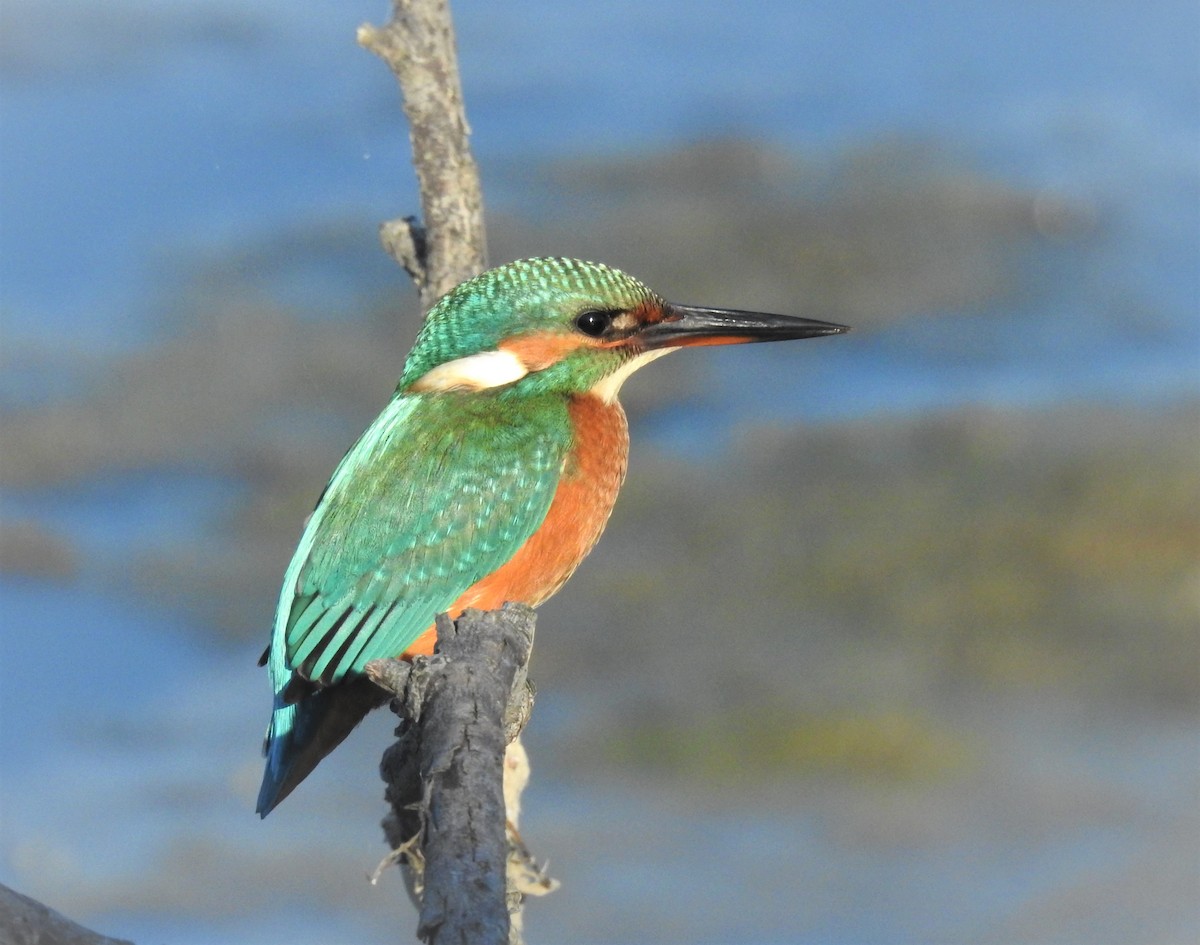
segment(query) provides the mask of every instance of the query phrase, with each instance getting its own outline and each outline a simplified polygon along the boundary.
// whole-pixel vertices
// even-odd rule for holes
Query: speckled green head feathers
[[[556,333],[568,336],[578,332],[576,321],[583,312],[596,309],[612,312],[636,310],[648,304],[659,306],[663,301],[637,279],[606,265],[567,258],[545,257],[521,260],[491,269],[449,291],[430,311],[407,360],[398,388],[403,390],[436,367],[499,348],[502,341],[526,335]],[[627,353],[618,353],[614,367],[624,360]]]

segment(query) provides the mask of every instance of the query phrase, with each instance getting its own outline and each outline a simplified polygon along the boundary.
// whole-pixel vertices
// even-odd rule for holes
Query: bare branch
[[[368,664],[367,675],[396,696],[391,706],[400,718],[396,743],[385,753],[381,766],[391,810],[383,825],[393,851],[376,870],[375,876],[392,863],[402,862],[408,893],[420,910],[419,934],[426,942],[521,943],[521,905],[525,895],[542,895],[558,886],[531,857],[517,831],[521,794],[529,775],[528,758],[518,738],[532,708],[533,694],[525,673],[534,630],[533,612],[512,604],[492,615],[469,611],[456,624],[439,616],[437,649],[433,658],[412,661],[383,660]],[[459,283],[481,272],[487,261],[479,175],[471,154],[448,0],[393,0],[391,20],[382,28],[364,25],[357,32],[360,45],[384,59],[400,84],[420,190],[423,219],[391,220],[380,228],[385,250],[415,279],[423,311]]]
[[[436,300],[460,282],[481,272],[486,264],[486,245],[478,171],[468,145],[469,128],[466,119],[448,0],[393,0],[392,18],[384,27],[360,26],[358,43],[385,61],[400,83],[421,197],[423,222],[410,218],[390,221],[381,227],[381,238],[387,251],[409,272],[417,284],[422,310],[428,310]]]
[[[437,651],[433,657],[413,661],[379,660],[366,666],[371,680],[397,694],[392,706],[401,719],[397,742],[384,756],[381,768],[392,810],[383,825],[398,859],[404,859],[412,873],[410,889],[421,899],[418,934],[426,943],[496,945],[509,942],[510,911],[519,908],[522,890],[508,890],[510,844],[504,779],[507,743],[528,716],[531,701],[524,670],[532,645],[535,618],[531,608],[511,603],[498,612],[467,611],[456,623],[439,616]]]

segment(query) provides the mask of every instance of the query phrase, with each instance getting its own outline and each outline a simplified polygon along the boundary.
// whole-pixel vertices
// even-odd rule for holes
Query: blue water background
[[[994,319],[986,313],[933,313],[824,349],[766,399],[739,386],[745,354],[727,351],[714,361],[724,396],[705,400],[706,414],[678,412],[656,432],[668,446],[748,417],[815,420],[977,403],[1021,405],[1077,400],[1149,403],[1194,394],[1200,386],[1200,64],[1200,12],[1192,2],[904,3],[532,2],[455,4],[467,101],[487,196],[499,206],[516,198],[503,170],[531,157],[629,154],[723,134],[761,137],[818,158],[897,134],[942,142],[1000,181],[1091,208],[1102,225],[1103,245],[1088,255],[1089,270]],[[4,0],[0,109],[0,341],[112,352],[138,348],[180,328],[162,310],[189,265],[282,231],[356,218],[364,228],[416,206],[395,87],[381,65],[352,43],[358,23],[385,17],[384,5],[199,0],[104,4]],[[9,577],[0,582],[4,644],[0,691],[0,880],[137,941],[264,943],[393,940],[360,876],[373,865],[378,789],[319,770],[306,797],[261,825],[250,817],[266,695],[251,654],[207,646],[187,617],[114,596],[86,575],[77,589]],[[1137,875],[1196,796],[1195,733],[1154,724],[1113,733],[1100,719],[1036,723],[1014,724],[1012,791],[1051,794],[1065,810],[1081,795],[1101,813],[1047,825],[1042,838],[975,826],[950,839],[867,843],[798,802],[691,817],[653,793],[619,786],[585,790],[562,771],[535,782],[528,799],[544,848],[557,849],[572,886],[533,911],[558,940],[859,943],[1021,940],[1019,918],[1042,898],[1109,876]],[[6,508],[55,522],[97,562],[113,549],[196,528],[222,486],[150,473],[143,482],[102,482],[66,496],[5,498]],[[365,278],[404,292],[403,277],[380,255],[352,273],[282,274],[270,291],[301,296],[344,318]],[[387,721],[379,721],[340,758],[347,770],[371,770]],[[605,822],[613,850],[570,851],[572,824]],[[1195,910],[1171,901],[1163,941],[1200,935]],[[549,693],[538,710],[543,728],[577,709]],[[620,841],[648,838],[659,853],[630,865]],[[1127,940],[1109,914],[1092,941]]]

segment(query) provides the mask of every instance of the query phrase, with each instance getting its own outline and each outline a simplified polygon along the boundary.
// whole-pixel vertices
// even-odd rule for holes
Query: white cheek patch
[[[478,391],[507,385],[521,379],[529,373],[528,369],[516,354],[505,350],[491,350],[472,355],[442,364],[432,369],[411,385],[412,392],[427,392],[461,390]]]
[[[637,370],[654,360],[679,349],[669,347],[644,352],[625,362],[620,368],[603,378],[591,388],[591,393],[606,403],[611,403],[615,401],[622,385]]]

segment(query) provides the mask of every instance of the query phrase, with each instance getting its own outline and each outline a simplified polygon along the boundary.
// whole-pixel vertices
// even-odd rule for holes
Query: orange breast
[[[625,414],[618,403],[604,403],[598,396],[584,395],[572,399],[569,409],[575,432],[575,441],[558,488],[542,525],[507,563],[466,590],[447,612],[455,619],[467,608],[496,609],[509,600],[536,606],[555,594],[595,545],[605,527],[625,475],[628,451],[628,434]],[[437,637],[432,625],[405,652],[404,656],[430,655]]]

